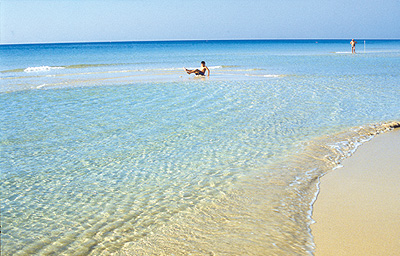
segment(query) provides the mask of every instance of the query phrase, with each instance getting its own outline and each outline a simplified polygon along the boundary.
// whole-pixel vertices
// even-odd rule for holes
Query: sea
[[[351,54],[350,40],[235,40],[79,43],[0,45],[0,83],[1,255],[314,255],[315,246],[311,229],[313,204],[317,197],[320,177],[339,168],[342,160],[352,155],[359,145],[388,130],[384,123],[400,120],[400,40],[357,40],[356,54]],[[200,61],[205,61],[211,76],[197,77],[186,73],[183,68],[200,68]]]

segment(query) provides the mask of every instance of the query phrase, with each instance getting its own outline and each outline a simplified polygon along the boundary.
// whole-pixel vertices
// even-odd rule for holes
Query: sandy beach
[[[396,129],[390,132],[379,135],[359,147],[352,157],[343,160],[343,167],[335,170],[322,177],[320,183],[320,192],[314,205],[313,214],[314,223],[311,227],[316,248],[315,255],[400,255],[400,129]]]

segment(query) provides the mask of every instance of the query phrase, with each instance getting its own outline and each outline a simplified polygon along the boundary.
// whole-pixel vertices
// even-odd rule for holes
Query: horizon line
[[[204,42],[211,41],[261,41],[288,40],[286,41],[295,40],[352,40],[348,38],[240,38],[236,39],[165,39],[143,40],[112,40],[90,41],[70,41],[48,42],[34,42],[12,43],[0,43],[0,46],[15,45],[23,45],[46,44],[74,44],[95,43],[129,43],[152,42],[193,42],[206,41]],[[357,40],[391,40],[396,41],[400,40],[400,38],[362,38]]]

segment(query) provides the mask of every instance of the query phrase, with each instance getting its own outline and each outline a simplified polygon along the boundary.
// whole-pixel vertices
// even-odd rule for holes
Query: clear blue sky
[[[236,39],[339,38],[349,39],[354,38],[400,38],[400,0],[363,0],[359,1],[339,0],[217,0],[190,1],[184,0],[22,0],[0,0],[0,43],[62,42],[103,41],[179,40],[208,39]]]

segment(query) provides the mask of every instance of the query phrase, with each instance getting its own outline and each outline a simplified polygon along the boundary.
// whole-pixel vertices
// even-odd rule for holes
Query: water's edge
[[[316,222],[313,219],[313,210],[314,205],[318,199],[318,196],[320,192],[320,186],[322,177],[338,168],[342,167],[341,163],[345,159],[351,157],[360,146],[367,142],[371,140],[380,134],[392,131],[396,128],[400,128],[400,121],[393,121],[389,122],[386,122],[373,125],[368,125],[364,127],[360,127],[351,129],[352,132],[358,133],[358,135],[349,138],[345,140],[337,141],[335,144],[327,143],[333,148],[332,155],[327,155],[324,157],[328,158],[332,157],[336,160],[334,160],[335,165],[321,173],[315,180],[314,192],[314,196],[310,203],[310,207],[309,214],[310,222],[308,223],[309,233],[313,240],[314,238],[312,232],[311,225]],[[339,133],[331,137],[336,137],[341,138],[346,132],[344,133]],[[316,243],[312,242],[313,249],[312,252],[314,252]]]

